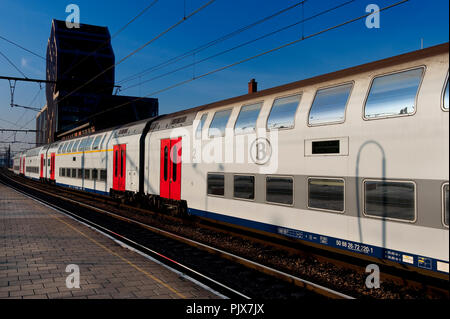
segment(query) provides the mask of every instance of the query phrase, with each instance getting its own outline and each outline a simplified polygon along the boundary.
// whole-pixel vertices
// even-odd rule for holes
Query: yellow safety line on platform
[[[176,294],[181,298],[186,299],[186,296],[176,290],[169,285],[161,281],[161,280],[144,270],[127,259],[116,253],[112,251],[108,248],[82,232],[53,214],[50,214],[51,216],[74,230],[80,234],[108,252],[124,261],[134,268],[153,280],[162,285],[171,291]]]

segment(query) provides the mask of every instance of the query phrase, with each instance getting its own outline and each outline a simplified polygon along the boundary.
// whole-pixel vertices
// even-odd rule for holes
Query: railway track
[[[157,260],[230,298],[248,299],[246,298],[279,299],[314,297],[323,297],[345,299],[353,298],[345,294],[266,266],[233,254],[159,228],[151,226],[104,209],[73,199],[68,198],[63,191],[59,194],[52,194],[50,189],[44,190],[39,187],[30,187],[30,181],[25,179],[21,181],[14,180],[2,173],[0,177],[1,182],[34,199],[90,226],[133,249],[148,255]],[[79,197],[89,198],[89,195]]]
[[[76,205],[89,206],[98,213],[106,214],[112,217],[137,226],[160,235],[229,260],[256,271],[265,273],[282,281],[295,284],[299,287],[328,297],[339,297],[339,293],[335,296],[331,293],[336,290],[343,291],[345,296],[352,295],[358,297],[397,298],[403,294],[408,298],[420,298],[420,296],[428,296],[440,298],[448,298],[448,281],[428,277],[421,274],[407,272],[391,267],[383,266],[381,281],[387,283],[388,292],[372,291],[362,289],[356,290],[351,288],[352,284],[346,282],[346,276],[353,277],[356,272],[361,277],[359,281],[360,286],[364,286],[365,268],[367,263],[359,259],[320,250],[313,247],[298,245],[300,243],[288,240],[270,237],[222,225],[215,225],[204,219],[185,220],[180,218],[159,214],[140,208],[133,207],[112,199],[106,196],[82,192],[73,189],[50,186],[44,191],[41,183],[23,178],[19,178],[22,183],[29,184],[45,193],[49,196],[58,197],[62,200],[72,200]],[[297,274],[284,265],[282,261],[273,263],[267,260],[263,263],[271,267],[263,266],[259,260],[264,259],[264,255],[281,255],[298,258],[312,259],[321,266],[326,265],[336,268],[331,275],[343,277],[336,282],[319,273],[312,271],[312,276],[299,276],[308,280],[300,279]],[[239,241],[234,246],[247,246],[249,241],[254,245],[246,250],[258,253],[228,253],[233,250],[232,244],[227,246],[227,242]],[[205,234],[220,235],[219,244],[205,244]],[[185,228],[195,229],[194,234],[189,234],[190,240],[182,233]],[[57,189],[59,194],[51,194],[51,191]],[[307,262],[299,267],[309,267]],[[192,238],[198,237],[202,243]],[[223,249],[218,249],[211,246],[219,246]],[[165,227],[153,227],[154,224]],[[334,288],[335,290],[326,288],[324,286]],[[319,281],[320,285],[312,284]]]

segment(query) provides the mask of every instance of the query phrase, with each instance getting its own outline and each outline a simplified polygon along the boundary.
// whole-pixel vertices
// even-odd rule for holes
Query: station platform
[[[99,298],[103,299],[120,298],[147,298],[172,299],[177,298],[200,299],[219,298],[216,294],[142,255],[124,247],[108,237],[12,189],[0,184],[0,298],[40,299],[67,298]],[[67,288],[66,281],[70,275],[69,283],[73,283],[73,269],[66,272],[67,265],[77,265],[79,269],[79,288]]]

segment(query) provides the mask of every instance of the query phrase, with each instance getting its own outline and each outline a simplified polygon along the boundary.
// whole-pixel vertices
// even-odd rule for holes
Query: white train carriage
[[[21,153],[17,153],[13,158],[13,170],[15,174],[20,174],[21,164],[21,157],[20,159]]]
[[[104,132],[102,133],[96,133],[86,137],[78,138],[60,143],[55,155],[56,161],[55,171],[57,172],[56,183],[58,185],[104,194],[109,193],[108,174],[108,166],[109,156],[108,142],[111,132]]]
[[[300,239],[307,242],[371,256],[442,273],[448,273],[449,250],[448,215],[449,144],[448,87],[448,44],[435,47],[216,103],[192,110],[196,124],[188,130],[174,129],[162,124],[164,120],[180,121],[180,114],[174,114],[155,123],[148,134],[148,167],[146,192],[175,200],[186,200],[191,214]],[[182,149],[182,163],[177,162]],[[183,117],[192,115],[186,110]]]
[[[42,172],[41,165],[41,161],[39,155],[41,147],[37,147],[26,151],[25,156],[26,156],[25,165],[25,176],[33,179],[38,180],[41,178]]]
[[[124,192],[131,195],[139,192],[139,185],[143,175],[140,178],[140,167],[142,167],[140,155],[144,153],[144,141],[141,142],[141,137],[145,136],[145,132],[148,131],[148,125],[151,120],[147,119],[119,127],[113,130],[108,141],[108,147],[111,152],[109,160],[109,168],[111,173],[108,175],[111,180],[110,188],[113,194]]]

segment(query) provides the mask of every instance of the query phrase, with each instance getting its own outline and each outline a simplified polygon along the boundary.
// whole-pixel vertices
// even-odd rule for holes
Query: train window
[[[97,180],[98,178],[98,170],[96,169],[92,169],[92,178],[93,180]]]
[[[102,136],[100,135],[101,136],[97,136],[94,141],[92,146],[92,150],[96,150],[100,148],[99,147],[101,140]]]
[[[423,68],[419,68],[411,70],[375,77],[372,83],[365,105],[365,118],[368,119],[397,116],[412,114],[415,112],[416,97],[421,81],[423,73]]]
[[[444,110],[448,110],[449,108],[449,79],[447,75],[447,82],[443,98],[443,108]]]
[[[63,146],[64,144],[65,143],[61,143],[58,148],[57,153],[60,154]]]
[[[78,169],[78,173],[77,177],[80,179],[84,178],[83,177],[83,169]]]
[[[254,188],[255,180],[254,176],[235,175],[234,178],[234,197],[237,198],[254,200]]]
[[[308,121],[309,125],[318,125],[328,123],[339,123],[344,122],[346,106],[354,83],[349,83],[333,87],[321,89],[317,91],[309,113],[309,119]]]
[[[124,152],[125,151],[121,150],[121,162],[120,160],[121,166],[121,175],[119,176],[123,177],[124,175],[124,160],[125,162]]]
[[[79,142],[78,152],[83,151],[85,147],[87,140],[87,138],[83,138],[85,139],[82,139],[80,143]]]
[[[114,176],[117,177],[118,175],[118,150],[116,150],[115,153],[115,169]]]
[[[277,129],[290,128],[294,127],[295,115],[301,98],[301,94],[290,96],[289,97],[279,98],[275,99],[267,121],[267,129]]]
[[[62,150],[61,148],[61,153],[65,153],[65,151],[69,143],[70,142],[65,142],[63,145]]]
[[[255,103],[257,104],[246,105],[242,106],[235,124],[235,133],[239,134],[242,133],[246,133],[255,131],[256,126],[256,122],[258,117],[263,103]]]
[[[104,134],[102,140],[100,144],[99,149],[103,149],[102,148],[107,146],[107,144],[106,140],[107,134]],[[104,144],[105,142],[105,146]]]
[[[207,114],[204,114],[202,115],[196,130],[196,137],[197,139],[201,139],[202,135],[202,130],[207,117]]]
[[[164,149],[164,181],[167,181],[168,175],[168,149],[167,145]]]
[[[208,195],[223,196],[224,196],[224,175],[222,174],[208,174],[207,177],[207,191]]]
[[[71,152],[72,146],[74,142],[75,141],[71,141],[66,148],[66,152]]]
[[[339,154],[340,152],[340,140],[329,140],[327,141],[313,141],[312,144],[312,154]]]
[[[364,213],[369,216],[410,221],[415,221],[415,184],[411,182],[383,181],[368,181],[364,181]]]
[[[209,137],[225,136],[225,129],[229,119],[231,113],[231,109],[225,109],[227,110],[218,111],[215,113],[212,121],[209,128]]]
[[[87,151],[91,150],[91,146],[94,140],[94,137],[89,137],[85,146],[85,150]]]
[[[323,210],[341,212],[345,211],[344,194],[344,188],[345,184],[344,180],[340,179],[332,179],[312,178],[308,178],[308,208],[318,209]]]
[[[100,170],[100,180],[102,181],[106,181],[107,179],[107,171],[105,170]]]
[[[84,178],[86,179],[90,179],[90,169],[85,169],[84,172]]]
[[[66,172],[65,168],[60,168],[60,176],[65,177],[66,173]]]
[[[266,201],[272,203],[276,203],[288,205],[293,205],[293,179],[285,177],[266,177]]]
[[[448,183],[443,185],[443,221],[444,225],[448,227],[449,225],[449,185]]]
[[[72,178],[76,178],[77,176],[77,170],[74,168],[72,168],[72,175],[71,173]]]
[[[74,141],[74,142],[71,152],[76,152],[79,144],[80,142],[80,140],[76,140],[78,141]]]
[[[176,182],[177,178],[177,167],[178,163],[177,152],[177,145],[174,145],[172,148],[172,160],[171,158],[172,164],[172,181],[175,182]]]

